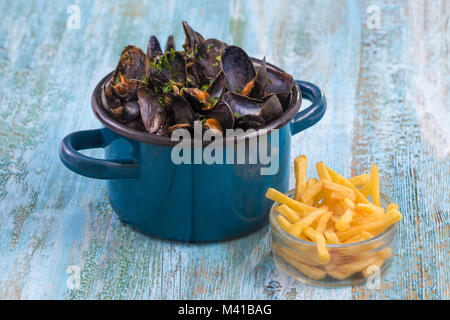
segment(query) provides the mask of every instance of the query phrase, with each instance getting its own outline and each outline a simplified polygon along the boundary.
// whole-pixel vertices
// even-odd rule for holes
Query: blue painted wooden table
[[[0,2],[0,299],[57,298],[75,299],[90,298],[182,299],[223,298],[264,299],[415,299],[450,298],[449,184],[450,167],[449,102],[449,1],[274,1],[119,1],[24,1]],[[269,227],[237,240],[211,244],[183,244],[146,237],[119,221],[107,201],[104,182],[81,177],[64,168],[58,157],[58,147],[62,138],[71,131],[100,127],[90,108],[90,95],[96,83],[115,66],[123,45],[134,44],[145,47],[150,33],[164,38],[173,32],[179,47],[184,39],[180,21],[185,19],[208,37],[214,37],[242,46],[254,57],[263,57],[300,79],[317,83],[325,91],[329,104],[328,112],[319,124],[293,138],[293,157],[305,153],[312,163],[320,160],[348,176],[365,171],[373,161],[379,165],[382,177],[382,190],[398,203],[404,216],[398,232],[397,250],[391,271],[379,289],[369,289],[365,286],[334,289],[318,288],[302,284],[278,272],[271,259]],[[81,10],[79,30],[73,18],[77,7]],[[80,275],[79,284],[74,277],[78,271]],[[97,149],[89,154],[101,156]]]

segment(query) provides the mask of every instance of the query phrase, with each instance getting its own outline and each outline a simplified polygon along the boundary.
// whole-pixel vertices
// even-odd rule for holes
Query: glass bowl
[[[325,264],[319,262],[315,242],[306,241],[293,236],[282,229],[277,221],[278,212],[274,209],[280,204],[275,202],[271,207],[270,218],[272,242],[272,252],[275,263],[281,271],[302,282],[319,286],[325,286],[334,287],[361,284],[374,277],[383,278],[390,267],[393,254],[397,224],[395,223],[389,227],[383,232],[368,240],[346,244],[334,245],[326,244],[330,255],[330,261]],[[392,201],[384,195],[380,194],[381,207],[386,208]],[[294,189],[285,194],[293,197]]]

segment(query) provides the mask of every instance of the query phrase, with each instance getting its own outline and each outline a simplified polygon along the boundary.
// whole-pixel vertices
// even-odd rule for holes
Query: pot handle
[[[74,132],[66,136],[61,143],[59,152],[60,158],[66,167],[74,172],[87,177],[98,179],[112,179],[135,178],[139,173],[137,161],[133,159],[122,159],[112,160],[98,159],[86,156],[77,151],[80,150],[98,148],[103,148],[106,146],[104,140],[103,129],[89,130]]]
[[[318,122],[323,116],[326,110],[327,104],[325,96],[321,90],[315,85],[309,82],[303,81],[295,80],[301,91],[302,97],[312,102],[312,104],[306,109],[298,113],[293,119],[291,123],[291,131],[293,135],[310,127]]]

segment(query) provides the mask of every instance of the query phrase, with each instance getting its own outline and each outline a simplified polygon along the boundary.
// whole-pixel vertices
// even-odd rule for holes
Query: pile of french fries
[[[362,276],[367,277],[377,270],[373,266],[381,267],[387,259],[391,258],[392,252],[390,247],[380,242],[364,243],[360,245],[340,247],[331,247],[326,245],[334,245],[354,243],[370,239],[381,233],[393,224],[399,221],[402,216],[398,209],[398,205],[391,203],[385,210],[380,204],[380,188],[378,167],[373,163],[369,174],[363,174],[347,179],[320,162],[315,165],[319,179],[313,178],[306,179],[307,159],[303,154],[295,159],[294,166],[296,181],[294,194],[292,198],[272,188],[267,189],[266,197],[278,203],[277,210],[277,221],[283,230],[295,237],[315,243],[315,246],[296,248],[289,244],[273,243],[274,252],[279,255],[287,262],[309,277],[316,280],[322,279],[328,275],[336,279],[342,280],[360,271]]]

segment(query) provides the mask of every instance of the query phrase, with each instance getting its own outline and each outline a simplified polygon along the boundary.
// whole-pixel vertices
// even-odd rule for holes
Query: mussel
[[[265,101],[265,102],[261,107],[261,109],[259,115],[263,118],[266,123],[268,123],[275,119],[280,117],[281,116],[283,112],[283,108],[281,103],[278,98],[275,94]]]
[[[192,128],[194,121],[195,117],[194,112],[191,107],[189,103],[182,96],[172,93],[168,93],[165,97],[165,108],[166,108],[169,120],[169,129],[172,130],[179,128],[184,127]]]
[[[166,52],[170,51],[175,50],[175,41],[173,35],[170,35],[167,40],[166,42],[165,51]]]
[[[114,89],[111,83],[112,82],[108,82],[102,87],[101,94],[101,99],[102,103],[105,107],[115,118],[120,119],[121,119],[123,112],[123,107],[122,102],[121,102],[119,97],[116,96]]]
[[[156,36],[152,35],[149,40],[148,43],[147,50],[147,54],[150,59],[160,55],[162,54],[162,50],[159,41]]]
[[[244,50],[236,46],[228,46],[223,52],[221,59],[224,73],[227,81],[228,87],[231,92],[242,93],[244,90],[254,79],[256,75],[253,65],[250,59]]]
[[[115,85],[117,83],[121,81],[119,74],[120,74],[126,79],[144,80],[149,73],[150,69],[150,61],[148,56],[138,47],[129,45],[124,48],[121,54],[121,56],[118,64],[113,75],[112,80]]]
[[[162,127],[166,125],[166,120],[167,120],[164,108],[159,101],[156,95],[148,88],[140,88],[137,93],[140,110],[142,121],[146,129],[150,134],[154,134],[158,132]]]
[[[213,119],[217,120],[223,130],[230,129],[234,128],[235,122],[235,116],[232,110],[228,104],[224,101],[220,99],[213,108],[206,113],[206,119]]]
[[[216,39],[208,39],[198,45],[198,49],[195,55],[198,66],[200,70],[200,82],[204,84],[208,83],[217,76],[221,69],[221,60],[222,52],[226,49],[226,44]]]
[[[186,21],[182,21],[183,30],[184,30],[186,37],[186,39],[184,47],[186,51],[186,52],[190,53],[194,52],[197,48],[198,45],[203,41],[204,41],[203,37],[198,33],[192,29],[192,28]]]
[[[249,114],[237,118],[236,123],[236,127],[238,128],[242,128],[243,130],[254,129],[258,129],[265,125],[265,121],[264,120],[261,116],[253,114]]]
[[[115,92],[118,97],[122,100],[126,101],[130,101],[136,98],[138,89],[147,87],[147,83],[143,81],[134,79],[126,79],[119,71],[119,75],[120,81],[113,86]]]

